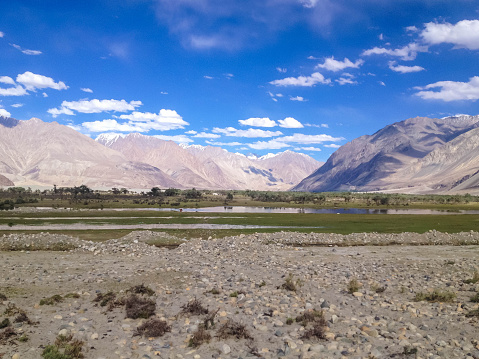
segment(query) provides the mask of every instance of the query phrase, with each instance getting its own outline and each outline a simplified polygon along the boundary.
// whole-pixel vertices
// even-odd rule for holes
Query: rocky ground
[[[62,352],[79,348],[85,358],[320,358],[479,358],[479,306],[478,302],[479,279],[473,284],[474,273],[479,270],[479,233],[474,232],[451,235],[439,233],[389,235],[369,234],[340,235],[287,233],[244,235],[230,238],[186,241],[175,249],[158,248],[145,243],[169,235],[162,233],[143,231],[99,244],[47,233],[32,235],[12,235],[0,237],[0,328],[0,358],[41,358],[44,351]],[[138,313],[152,315],[149,319],[135,318]],[[81,356],[54,356],[44,358],[73,358]]]

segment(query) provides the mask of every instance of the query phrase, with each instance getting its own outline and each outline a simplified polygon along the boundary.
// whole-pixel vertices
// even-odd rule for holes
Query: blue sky
[[[200,0],[143,0],[27,1],[0,1],[0,114],[23,120],[33,117],[68,125],[95,139],[100,133],[122,133],[139,132],[186,144],[217,145],[233,152],[262,155],[287,150],[302,152],[324,162],[337,147],[359,136],[373,133],[388,124],[416,116],[439,117],[460,114],[477,115],[479,110],[479,3],[475,0]]]

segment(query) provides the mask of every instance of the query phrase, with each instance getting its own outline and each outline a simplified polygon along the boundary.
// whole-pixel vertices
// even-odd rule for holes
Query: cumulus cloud
[[[10,112],[9,112],[6,110],[2,108],[0,108],[0,116],[7,117],[11,117],[11,116]]]
[[[316,72],[309,76],[290,77],[282,79],[271,81],[270,84],[277,86],[284,86],[282,87],[291,86],[312,87],[319,83],[322,84],[330,84],[331,80],[325,78],[320,72]]]
[[[389,68],[393,71],[401,73],[410,73],[419,72],[425,70],[423,67],[419,66],[412,66],[396,65],[396,62],[394,61],[390,61],[389,64]]]
[[[415,89],[420,91],[415,95],[427,100],[432,99],[445,101],[446,102],[462,100],[475,101],[479,99],[479,75],[474,77],[470,78],[469,82],[441,81],[422,87],[416,87]],[[438,89],[437,91],[430,89]]]
[[[395,49],[390,49],[375,47],[371,49],[363,51],[362,56],[381,55],[387,55],[400,58],[405,61],[410,61],[416,59],[418,52],[428,52],[428,47],[426,46],[420,45],[416,43],[411,43],[401,48]]]
[[[63,81],[55,82],[52,78],[27,71],[27,72],[17,75],[16,81],[24,86],[29,91],[36,91],[36,89],[41,89],[50,88],[58,90],[65,90],[69,88]]]
[[[297,120],[291,117],[288,117],[283,120],[279,120],[279,126],[283,128],[303,128],[304,126]]]
[[[7,76],[0,76],[0,83],[11,85],[15,85],[15,82],[11,77]]]
[[[89,88],[81,88],[81,91],[89,93],[94,93],[92,92],[94,91]]]
[[[18,85],[17,86],[8,88],[0,88],[0,96],[23,96],[28,94],[28,92],[22,86]]]
[[[115,99],[107,100],[102,100],[95,99],[91,100],[69,101],[63,101],[59,109],[55,108],[46,111],[54,117],[58,116],[59,114],[74,115],[74,111],[82,113],[98,113],[111,111],[118,112],[126,112],[135,110],[138,107],[142,105],[142,101],[132,101],[128,102],[124,100],[113,100]]]
[[[275,121],[268,118],[248,118],[250,119],[242,120],[237,121],[242,125],[246,126],[263,127],[274,127],[278,124]],[[270,93],[270,95],[274,96],[274,95]]]
[[[341,145],[335,144],[326,144],[328,145],[324,145],[324,147],[329,148],[334,148],[336,149],[341,147]]]
[[[364,60],[360,59],[353,63],[347,58],[346,58],[342,61],[335,60],[334,57],[329,57],[331,58],[326,58],[323,64],[319,64],[315,67],[318,68],[323,68],[327,70],[335,72],[345,70],[343,69],[350,68],[359,68],[363,63],[364,65]]]
[[[247,130],[239,130],[232,127],[223,128],[219,128],[215,127],[212,132],[222,134],[229,137],[235,137],[256,138],[260,138],[275,137],[284,134],[280,131],[267,131],[259,129],[253,129],[251,128]]]
[[[432,45],[447,43],[453,44],[457,48],[466,48],[472,50],[479,50],[479,20],[462,20],[455,24],[445,23],[440,24],[432,22],[425,24],[425,28],[420,35],[425,42]]]
[[[213,139],[220,138],[221,136],[221,135],[210,133],[202,132],[194,135],[193,137],[200,138],[206,138]]]
[[[85,122],[81,125],[91,132],[147,132],[151,130],[155,130],[164,131],[176,129],[183,129],[183,127],[190,124],[183,120],[181,116],[175,111],[162,109],[159,113],[160,114],[135,112],[129,115],[122,115],[119,119],[124,120],[126,119],[130,121],[120,122],[115,119],[108,119],[100,121]]]
[[[24,49],[20,46],[16,44],[11,44],[11,46],[12,46],[23,53],[27,55],[38,55],[42,54],[42,52],[38,50],[34,50]]]

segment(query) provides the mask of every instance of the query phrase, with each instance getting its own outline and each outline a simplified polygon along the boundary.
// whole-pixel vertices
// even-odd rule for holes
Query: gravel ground
[[[98,243],[88,242],[67,236],[47,234],[21,235],[16,234],[0,237],[0,324],[7,319],[11,324],[0,330],[0,358],[41,358],[43,351],[61,334],[83,342],[82,351],[85,358],[281,358],[479,358],[479,316],[469,316],[479,310],[479,304],[470,300],[479,293],[479,282],[468,282],[479,269],[479,233],[444,234],[432,231],[421,235],[409,233],[385,235],[372,233],[347,235],[285,233],[245,235],[220,239],[186,241],[175,249],[157,248],[145,243],[157,239],[172,239],[168,234],[139,230],[119,239]],[[127,318],[132,291],[141,284],[152,289],[151,293],[137,295],[133,303],[152,302],[151,319]],[[142,332],[142,325],[149,326],[153,318],[168,330],[163,336]],[[439,289],[439,301],[415,301],[417,293],[430,294]],[[94,300],[107,297],[108,292],[115,294],[116,304],[110,306]],[[48,305],[43,301],[55,295],[62,301]],[[204,333],[212,337],[200,345],[196,340]],[[209,313],[194,313],[193,304]],[[28,319],[18,317],[23,311]],[[357,287],[348,289],[357,281]]]

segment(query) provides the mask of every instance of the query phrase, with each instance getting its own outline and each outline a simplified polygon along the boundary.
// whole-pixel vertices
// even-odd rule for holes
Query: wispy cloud
[[[416,43],[411,43],[403,47],[395,49],[391,49],[376,47],[362,52],[362,56],[381,55],[386,55],[400,58],[405,61],[410,61],[416,59],[418,53],[423,52],[428,52],[428,46],[420,45]]]
[[[212,131],[214,133],[218,133],[230,137],[258,138],[273,137],[279,136],[283,134],[281,131],[269,131],[257,129],[250,128],[246,130],[239,130],[232,127],[223,128],[219,128],[215,127]]]
[[[34,50],[24,49],[20,46],[16,44],[11,44],[11,46],[12,46],[23,53],[23,54],[30,55],[38,55],[42,54],[42,52],[38,50]]]
[[[94,91],[89,88],[81,88],[81,91],[89,93],[94,93],[92,92]]]

